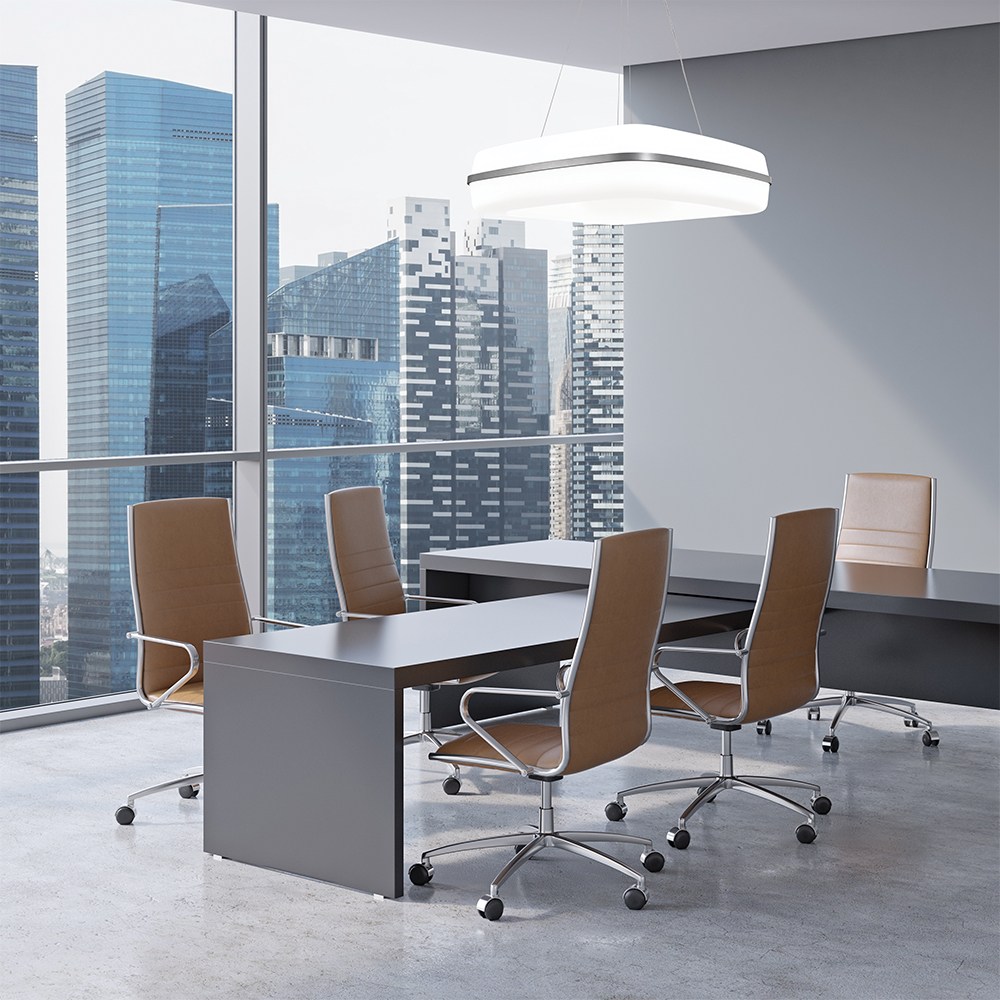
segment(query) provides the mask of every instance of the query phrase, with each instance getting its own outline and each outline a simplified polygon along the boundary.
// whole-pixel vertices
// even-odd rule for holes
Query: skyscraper
[[[35,66],[1,65],[0,70],[0,460],[30,460],[39,458],[38,234],[37,91]],[[37,473],[5,474],[0,481],[0,709],[26,706],[39,702],[39,477]]]
[[[552,434],[571,434],[573,429],[572,342],[572,287],[573,277],[572,254],[555,256],[550,263],[548,291],[548,316],[550,389],[550,430]],[[550,476],[550,537],[572,539],[572,445],[552,445]]]
[[[184,337],[200,339],[206,326],[219,320],[230,277],[202,266],[191,274],[166,262],[165,247],[201,246],[195,255],[216,263],[231,229],[224,207],[232,203],[232,95],[168,81],[104,72],[67,95],[68,355],[69,447],[70,456],[143,454],[154,437],[162,445],[190,439],[193,429],[185,424],[177,379],[168,375]],[[136,646],[123,635],[134,626],[126,544],[126,505],[145,499],[147,482],[143,468],[73,471],[69,479],[69,697],[129,689],[133,682]],[[150,424],[150,387],[158,374],[165,404]],[[152,477],[151,488],[174,492],[178,484]],[[161,332],[157,369],[154,333]],[[218,229],[204,219],[204,211],[214,214]],[[205,318],[205,302],[220,310]],[[213,294],[199,274],[207,275],[216,289]]]
[[[470,253],[457,256],[448,200],[406,197],[389,205],[387,237],[400,240],[400,440],[442,442],[462,438],[534,436],[548,431],[547,253],[524,247],[524,223],[489,220],[470,225],[465,237]],[[429,549],[534,539],[548,537],[548,448],[512,451],[497,449],[451,451],[442,443],[403,457],[400,476],[401,568],[405,584],[418,583],[419,554]]]
[[[623,226],[578,224],[573,229],[572,333],[573,434],[623,431],[624,285]],[[623,530],[623,444],[616,444],[573,445],[572,498],[572,538],[588,540]]]
[[[399,242],[392,240],[349,257],[341,253],[320,255],[320,263],[329,258],[337,262],[314,269],[292,266],[307,273],[278,287],[268,298],[267,395],[269,446],[277,448],[398,442],[399,424]],[[269,478],[268,513],[269,554],[268,606],[273,617],[312,625],[333,620],[339,606],[327,549],[323,495],[329,491],[352,486],[377,485],[382,489],[393,547],[399,549],[399,455],[376,454],[275,460]]]

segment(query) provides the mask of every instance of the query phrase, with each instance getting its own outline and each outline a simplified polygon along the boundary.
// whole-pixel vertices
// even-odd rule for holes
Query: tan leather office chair
[[[325,506],[329,553],[341,608],[338,614],[342,619],[375,617],[406,613],[406,600],[462,605],[477,602],[450,598],[428,598],[421,595],[408,595],[404,592],[391,548],[381,488],[373,486],[346,488],[325,495]],[[438,748],[443,743],[433,728],[431,716],[431,693],[438,685],[416,687],[419,694],[420,730],[403,738],[405,743],[428,741]],[[456,766],[441,784],[446,794],[456,795],[461,788],[460,769]],[[448,682],[452,684],[470,683],[491,676],[487,674]]]
[[[797,812],[807,820],[795,829],[799,842],[808,843],[815,839],[814,813],[826,814],[832,806],[816,784],[792,779],[734,774],[731,737],[743,724],[787,713],[805,705],[818,691],[818,637],[833,570],[837,512],[833,507],[787,513],[772,518],[762,580],[749,628],[738,635],[734,650],[663,646],[657,649],[654,672],[665,686],[651,691],[652,714],[700,721],[721,732],[722,744],[719,774],[652,783],[623,790],[606,808],[607,817],[615,822],[626,815],[625,796],[668,789],[697,788],[699,793],[683,811],[677,825],[667,833],[668,844],[681,850],[691,841],[686,825],[692,814],[728,788],[748,792]],[[659,657],[675,649],[709,655],[737,656],[741,662],[741,682],[691,681],[675,683],[664,676],[658,665]],[[771,790],[771,786],[808,789],[811,793],[812,811]]]
[[[936,480],[924,476],[875,473],[857,473],[846,476],[845,492],[836,557],[837,561],[930,568],[933,554],[936,502]],[[815,699],[807,706],[809,719],[819,720],[822,706],[837,706],[828,733],[823,740],[823,751],[838,752],[840,740],[835,731],[848,709],[855,706],[873,709],[902,717],[904,726],[923,729],[922,741],[925,746],[938,746],[939,735],[930,721],[919,715],[913,702],[890,697],[862,695],[849,690],[838,696]]]
[[[631,909],[640,909],[648,901],[644,875],[588,844],[596,842],[619,842],[643,847],[641,859],[647,871],[660,871],[664,860],[649,840],[606,832],[556,831],[553,817],[552,782],[622,757],[646,741],[650,732],[649,673],[665,604],[671,548],[671,532],[664,527],[606,537],[595,542],[591,582],[580,636],[572,661],[561,669],[555,691],[472,688],[462,698],[461,713],[473,732],[449,742],[429,757],[460,764],[515,772],[540,781],[541,801],[537,834],[517,833],[458,843],[426,851],[408,873],[415,885],[426,884],[434,874],[431,859],[446,854],[491,847],[514,847],[516,855],[504,866],[476,907],[481,917],[497,920],[504,912],[498,889],[521,865],[549,846],[596,861],[636,880],[624,893],[625,904]],[[469,715],[469,700],[478,693],[533,695],[559,704],[559,726],[505,722],[485,729]]]
[[[128,541],[136,630],[126,635],[139,640],[136,679],[137,694],[146,707],[202,713],[204,702],[202,662],[204,640],[250,634],[252,621],[289,625],[293,623],[250,615],[236,555],[229,500],[222,498],[186,498],[145,502],[128,507]],[[131,825],[136,815],[136,799],[176,787],[183,798],[195,797],[205,776],[202,767],[187,770],[181,777],[133,792],[115,814],[119,825]]]

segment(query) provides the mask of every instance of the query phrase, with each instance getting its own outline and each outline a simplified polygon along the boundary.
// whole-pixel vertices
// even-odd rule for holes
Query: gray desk
[[[824,622],[826,633],[820,646],[821,682],[827,687],[1000,709],[1000,575],[849,563],[837,563]],[[552,540],[422,554],[421,582],[432,594],[486,600],[588,585],[592,547],[590,543]],[[674,549],[669,593],[737,601],[755,601],[763,566],[762,556]],[[703,670],[722,667],[703,658],[685,663],[682,654],[671,658],[671,665]]]
[[[405,688],[488,671],[510,671],[569,658],[575,648],[585,604],[585,593],[576,591],[205,642],[204,762],[213,786],[204,808],[204,850],[209,853],[390,897],[403,894],[402,693]],[[673,596],[668,600],[660,641],[672,641],[727,627],[717,617],[749,612],[749,603]]]

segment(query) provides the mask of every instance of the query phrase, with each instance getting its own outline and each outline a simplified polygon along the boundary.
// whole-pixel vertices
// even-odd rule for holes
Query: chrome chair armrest
[[[572,659],[565,661],[561,661],[556,676],[556,687],[557,691],[564,692],[567,690],[566,686],[569,668],[572,666]]]
[[[406,600],[411,600],[423,602],[432,602],[459,605],[473,605],[480,602],[466,599],[460,599],[430,596],[428,595],[403,593]]]
[[[191,680],[198,669],[200,662],[197,650],[193,645],[179,641],[165,639],[136,632],[128,632],[125,637],[182,648],[189,654],[190,666],[186,674],[153,701],[148,703],[149,708],[157,708],[173,694]],[[137,690],[141,698],[145,700],[141,687],[141,673],[137,680]]]
[[[705,722],[715,721],[717,717],[707,713],[675,684],[663,674],[658,662],[661,653],[668,651],[676,651],[730,655],[735,655],[741,658],[746,655],[746,651],[738,647],[731,649],[722,649],[707,647],[677,647],[665,645],[658,648],[653,658],[653,673],[672,693],[682,701]]]
[[[305,627],[309,627],[301,623],[298,623],[261,616],[255,615],[250,617],[252,622],[258,622],[268,624],[283,625],[283,626],[300,628]]]
[[[533,696],[552,699],[559,701],[566,697],[566,692],[558,691],[546,691],[535,689],[525,689],[482,687],[476,687],[466,691],[460,702],[460,712],[465,723],[506,760],[517,769],[522,776],[528,776],[531,772],[530,768],[501,744],[469,714],[468,703],[472,696],[478,693],[500,695]]]
[[[372,619],[384,617],[383,615],[344,611],[338,611],[336,616],[344,621],[351,619]]]

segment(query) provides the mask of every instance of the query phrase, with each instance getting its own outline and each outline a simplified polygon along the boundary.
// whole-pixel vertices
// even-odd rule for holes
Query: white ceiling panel
[[[677,56],[662,0],[183,0],[205,5],[503,54],[616,72],[622,65],[672,60]],[[995,0],[674,0],[670,6],[683,57],[689,58],[979,24],[1000,20],[1000,4]]]

